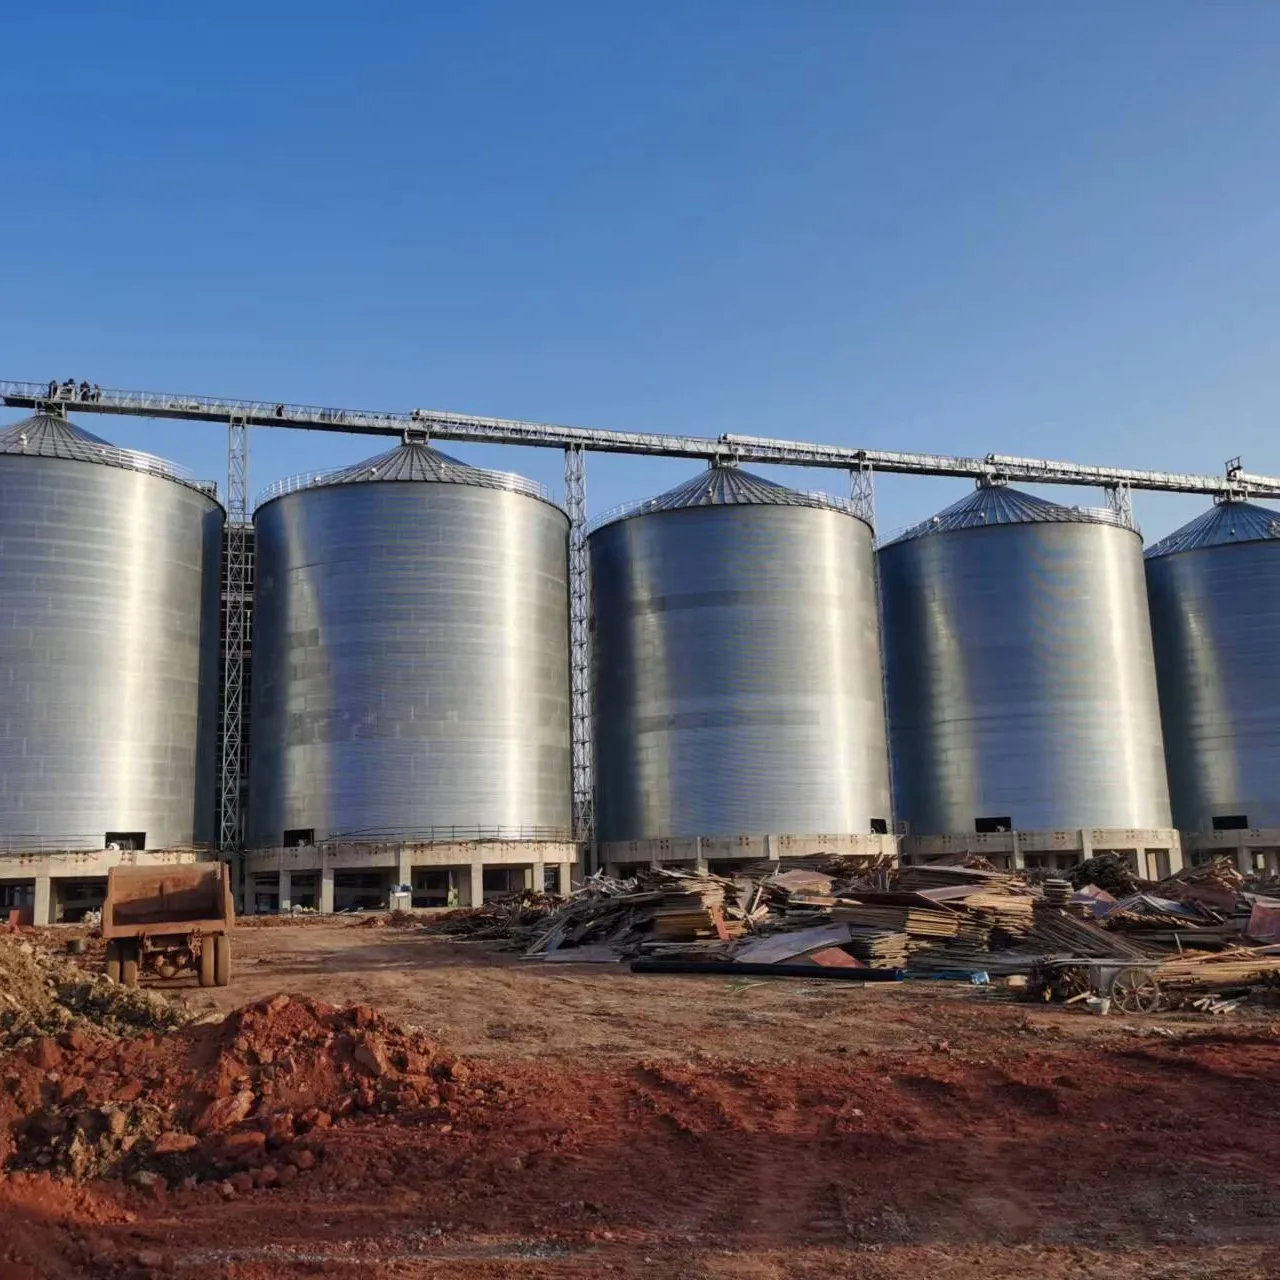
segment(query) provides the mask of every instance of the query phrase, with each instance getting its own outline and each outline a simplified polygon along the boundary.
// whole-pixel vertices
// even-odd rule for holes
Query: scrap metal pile
[[[1280,901],[1253,892],[1225,858],[1154,884],[1137,880],[1121,859],[1102,854],[1077,868],[1070,881],[1048,879],[1038,885],[974,859],[962,863],[901,868],[833,856],[757,864],[729,875],[674,869],[650,869],[623,881],[596,874],[567,899],[529,892],[438,918],[428,929],[470,939],[492,940],[531,959],[582,963],[642,959],[902,970],[917,977],[1030,974],[1044,959],[1127,962],[1154,973],[1174,1004],[1194,1006],[1206,996],[1217,1009],[1225,992],[1260,1000],[1280,991]]]

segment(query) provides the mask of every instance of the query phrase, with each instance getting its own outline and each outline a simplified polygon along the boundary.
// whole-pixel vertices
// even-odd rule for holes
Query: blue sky
[[[1012,0],[577,3],[74,5],[53,1],[3,13],[6,71],[2,128],[0,378],[85,377],[104,384],[398,410],[417,406],[623,428],[771,434],[875,447],[1015,454],[1214,472],[1233,454],[1256,472],[1280,473],[1276,420],[1280,363],[1280,77],[1280,7],[1271,0],[1034,3]],[[225,438],[212,428],[108,419],[83,424],[121,444],[164,454],[212,478],[225,471]],[[378,451],[374,440],[256,431],[252,489],[293,471],[342,464]],[[593,512],[665,488],[691,473],[681,462],[593,457],[589,485]],[[884,478],[878,494],[883,531],[927,515],[966,491],[965,482]],[[457,456],[561,485],[559,455],[454,446]],[[1153,537],[1203,509],[1198,498],[1141,497],[1138,514]],[[839,475],[770,472],[801,487],[842,487]],[[1057,491],[1069,501],[1100,502],[1094,491]]]

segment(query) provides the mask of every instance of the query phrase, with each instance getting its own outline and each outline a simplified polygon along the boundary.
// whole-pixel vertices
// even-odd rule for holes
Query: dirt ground
[[[288,1090],[293,1112],[332,1095],[340,1074],[302,1065],[282,1084],[282,1055],[350,1053],[346,1028],[396,1023],[422,1029],[414,1051],[434,1072],[380,1104],[373,1093],[330,1128],[298,1123],[281,1155],[308,1151],[306,1173],[231,1195],[203,1176],[147,1189],[114,1179],[69,1181],[39,1171],[0,1179],[0,1280],[144,1275],[267,1278],[321,1274],[384,1277],[692,1277],[776,1280],[1050,1277],[1271,1277],[1279,1274],[1280,1025],[1267,1016],[1110,1018],[1017,1003],[1001,992],[934,983],[870,987],[797,981],[635,977],[615,967],[535,963],[397,928],[311,922],[238,930],[234,985],[216,993],[174,988],[198,1010],[255,1010],[121,1050],[85,1049],[109,1089],[143,1072],[150,1090],[205,1105],[202,1079],[222,1073],[208,1098],[233,1097],[251,1072],[258,1088]],[[13,1123],[83,1064],[69,1049],[40,1062],[0,1063]],[[369,1008],[354,1018],[296,1002],[272,1014],[276,992]]]

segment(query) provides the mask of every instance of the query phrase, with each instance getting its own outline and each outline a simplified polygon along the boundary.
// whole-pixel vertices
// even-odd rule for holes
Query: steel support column
[[[875,531],[876,517],[874,471],[870,462],[864,460],[856,467],[850,469],[850,496],[856,510],[871,526]]]
[[[1137,529],[1133,507],[1131,486],[1122,482],[1104,487],[1107,507],[1118,516],[1120,521],[1126,528]]]
[[[586,538],[586,454],[582,445],[565,449],[565,476],[566,506],[570,517],[569,554],[573,800],[575,838],[589,846],[594,838],[594,801],[591,732],[590,582]]]
[[[247,640],[249,576],[248,551],[248,427],[244,418],[231,418],[228,430],[228,472],[226,546],[223,605],[224,613],[224,636],[220,778],[219,848],[225,855],[238,850],[242,843],[241,787],[242,783],[244,690],[244,658]]]

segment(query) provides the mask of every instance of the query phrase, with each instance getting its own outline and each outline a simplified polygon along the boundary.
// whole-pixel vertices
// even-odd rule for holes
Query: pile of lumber
[[[894,887],[901,890],[923,891],[961,886],[973,889],[1005,889],[1013,882],[1013,877],[1008,873],[989,868],[963,864],[932,863],[925,865],[911,866],[903,868],[894,882]]]
[[[604,877],[593,877],[544,921],[544,927],[523,951],[528,956],[546,955],[567,948],[589,946],[612,948],[617,958],[649,952],[664,955],[717,953],[723,945],[747,934],[753,920],[767,916],[767,909],[758,903],[758,885],[700,872],[654,869],[627,881],[611,881]]]
[[[887,894],[864,895],[858,904],[836,906],[830,913],[832,919],[866,929],[891,931],[905,934],[912,940],[936,940],[956,937],[960,922],[959,914],[950,908],[906,903],[900,904],[884,900],[908,895]]]
[[[625,881],[596,875],[566,899],[527,894],[437,919],[426,927],[470,938],[493,939],[532,958],[593,961],[645,957],[741,960],[757,963],[806,963],[913,969],[922,972],[1024,972],[1033,955],[1146,958],[1150,951],[1140,939],[1100,928],[1084,919],[1080,907],[1051,905],[1021,880],[988,867],[949,864],[909,867],[891,877],[862,860],[822,857],[767,864],[731,876],[676,869],[648,869]],[[1184,914],[1201,910],[1177,906]]]
[[[1031,928],[1035,899],[1029,895],[1010,892],[978,891],[959,899],[967,916],[978,926],[986,928],[990,934],[1002,934],[1009,939],[1023,939]]]
[[[950,944],[944,947],[915,951],[910,956],[909,968],[912,973],[927,976],[943,973],[951,974],[984,972],[991,978],[1028,973],[1042,957],[1030,952],[1017,950],[999,951],[960,950]]]
[[[901,932],[849,926],[849,938],[845,948],[849,953],[868,967],[877,968],[904,968],[908,962],[909,936]]]
[[[1280,947],[1234,947],[1220,952],[1188,954],[1169,959],[1160,965],[1156,977],[1162,987],[1226,988],[1280,980]]]
[[[1146,959],[1152,954],[1150,950],[1118,933],[1110,932],[1074,914],[1071,909],[1058,908],[1041,902],[1035,906],[1032,925],[1025,939],[1026,948],[1047,956]]]

